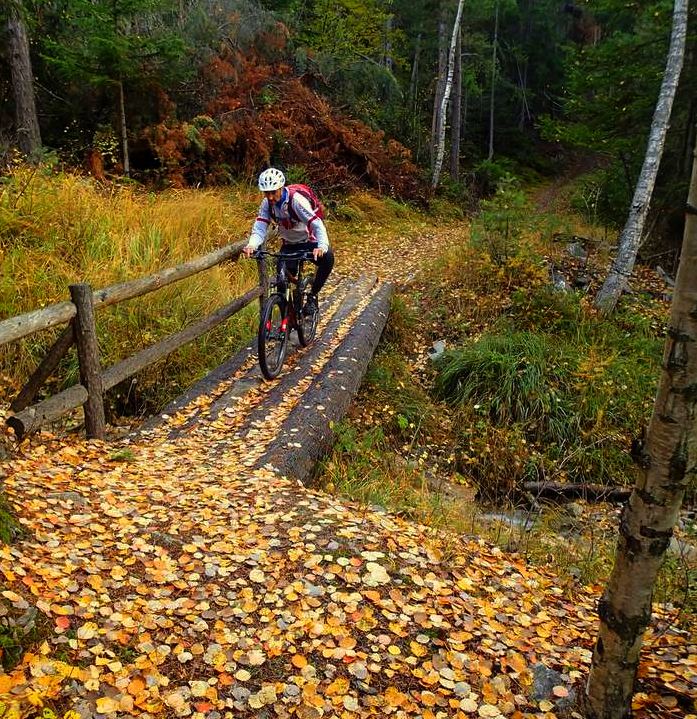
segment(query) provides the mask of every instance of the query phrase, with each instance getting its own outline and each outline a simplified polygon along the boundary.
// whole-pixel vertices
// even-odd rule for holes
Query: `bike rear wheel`
[[[313,279],[312,275],[302,279],[299,289],[301,300],[301,306],[297,323],[297,329],[299,342],[302,347],[306,347],[315,339],[319,318],[319,309],[315,310],[311,315],[305,315],[305,306],[309,293],[310,295]]]
[[[280,372],[287,353],[289,331],[285,309],[285,299],[277,293],[269,297],[264,306],[258,333],[258,355],[260,367],[263,375],[267,380],[273,380]]]

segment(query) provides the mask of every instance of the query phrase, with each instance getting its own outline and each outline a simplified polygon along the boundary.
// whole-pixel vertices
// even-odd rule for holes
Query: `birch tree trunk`
[[[17,141],[19,148],[27,156],[35,159],[41,147],[40,131],[36,107],[29,43],[23,18],[21,12],[21,5],[12,1],[9,5],[9,18],[7,23],[8,37],[9,58],[13,91],[15,102],[15,110]]]
[[[447,63],[447,77],[440,108],[437,132],[436,159],[435,159],[432,183],[432,189],[437,187],[444,157],[445,149],[445,126],[447,107],[453,81],[454,67],[454,58],[457,41],[459,35],[460,25],[464,0],[459,0],[457,11],[454,23]]]
[[[421,45],[422,33],[419,32],[416,39],[409,91],[409,96],[411,116],[410,121],[413,134],[416,139],[416,146],[415,157],[418,164],[421,153],[421,142],[422,134],[420,127],[418,95],[419,91],[419,66],[421,50]]]
[[[438,77],[434,101],[432,120],[430,151],[430,157],[431,165],[433,165],[436,152],[438,128],[440,124],[440,112],[446,81],[447,54],[446,43],[446,21],[445,17],[446,11],[445,3],[442,3],[438,28]]]
[[[653,586],[670,540],[690,474],[694,471],[697,458],[697,264],[697,146],[694,155],[681,255],[674,291],[669,330],[663,357],[663,369],[648,432],[642,471],[622,517],[614,567],[599,606],[600,626],[586,691],[590,719],[624,719],[631,716],[631,702],[643,636],[651,616]]]
[[[675,0],[671,38],[666,67],[652,122],[645,158],[636,187],[626,223],[620,236],[617,254],[608,275],[595,300],[595,306],[605,314],[611,313],[614,309],[633,269],[642,237],[643,230],[664,147],[672,107],[683,63],[688,13],[688,0]]]
[[[489,147],[487,160],[491,161],[494,154],[494,118],[495,96],[496,70],[497,48],[498,36],[499,4],[497,0],[495,7],[495,25],[492,49],[491,89],[489,120]]]
[[[451,179],[455,182],[459,181],[460,144],[461,132],[462,90],[462,64],[461,31],[458,31],[454,59],[453,86],[453,93],[451,105],[451,118],[450,173]]]
[[[466,137],[468,115],[469,103],[469,88],[467,84],[465,84],[464,95],[464,101],[462,113],[461,128],[460,137]]]

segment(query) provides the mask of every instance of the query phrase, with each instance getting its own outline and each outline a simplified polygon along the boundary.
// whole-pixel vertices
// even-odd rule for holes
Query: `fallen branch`
[[[589,501],[621,503],[627,501],[631,493],[631,489],[597,484],[581,483],[527,482],[522,485],[526,491],[532,494],[538,499],[544,499],[562,501],[569,501],[575,499],[584,499]]]

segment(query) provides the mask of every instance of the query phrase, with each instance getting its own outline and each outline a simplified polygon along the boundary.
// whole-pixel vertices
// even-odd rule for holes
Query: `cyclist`
[[[258,179],[258,188],[264,195],[246,247],[242,250],[248,258],[265,240],[271,222],[276,224],[282,240],[282,250],[311,252],[317,269],[309,297],[305,306],[305,313],[311,314],[317,310],[318,304],[317,296],[331,272],[334,264],[334,256],[329,244],[328,234],[321,218],[306,197],[298,190],[291,195],[286,185],[284,174],[276,168],[268,168],[261,173]],[[288,271],[294,275],[297,271],[297,262],[287,262]]]

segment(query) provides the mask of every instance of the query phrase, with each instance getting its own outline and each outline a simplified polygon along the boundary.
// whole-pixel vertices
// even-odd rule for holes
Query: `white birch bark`
[[[447,66],[446,35],[446,4],[441,2],[440,17],[438,27],[438,75],[434,99],[430,145],[430,162],[432,167],[434,163],[436,152],[438,127],[440,122],[440,110],[446,82]]]
[[[389,15],[385,21],[385,28],[384,51],[383,57],[384,65],[390,72],[394,72],[394,59],[392,53],[392,44],[391,39],[394,26],[394,15]]]
[[[412,67],[412,71],[411,75],[409,96],[413,103],[418,95],[418,81],[419,65],[421,46],[421,41],[422,35],[420,31],[417,36]]]
[[[688,9],[688,0],[675,0],[671,38],[666,67],[652,122],[646,153],[625,226],[620,236],[617,254],[612,264],[608,275],[595,300],[595,306],[604,313],[612,313],[628,280],[632,273],[642,238],[643,230],[663,151],[673,103],[683,63],[684,56]]]
[[[663,367],[637,483],[622,516],[614,567],[599,606],[600,626],[586,689],[587,716],[591,719],[625,719],[631,716],[631,702],[644,632],[651,618],[653,587],[676,523],[688,480],[697,460],[697,314],[694,310],[697,305],[697,146],[694,155],[681,255],[674,291],[669,330],[663,357]]]
[[[461,130],[462,94],[462,61],[461,32],[458,32],[454,60],[453,85],[453,93],[451,105],[452,120],[451,125],[450,166],[450,176],[452,181],[459,182],[460,144]]]
[[[447,77],[439,111],[438,122],[436,137],[436,155],[433,174],[432,185],[434,189],[437,187],[443,162],[445,150],[445,126],[447,107],[452,85],[454,69],[454,59],[462,14],[464,0],[459,0],[456,17],[454,22],[447,64]]]

